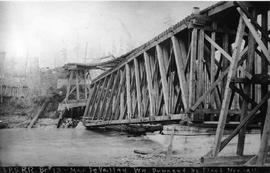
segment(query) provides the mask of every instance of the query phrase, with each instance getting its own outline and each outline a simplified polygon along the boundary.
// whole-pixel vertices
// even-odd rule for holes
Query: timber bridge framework
[[[259,153],[251,159],[248,163],[264,164],[268,150],[268,140],[270,132],[270,106],[268,100],[270,96],[269,86],[270,80],[268,73],[270,61],[269,40],[269,2],[220,2],[201,11],[194,10],[192,14],[145,44],[120,57],[121,61],[115,66],[94,79],[89,87],[89,93],[83,117],[83,124],[88,127],[98,127],[110,125],[152,123],[172,123],[176,121],[191,121],[201,123],[205,121],[214,121],[218,123],[213,149],[208,153],[215,158],[221,150],[238,134],[237,155],[243,155],[245,139],[245,130],[248,123],[258,120],[262,125],[262,134]],[[222,140],[224,129],[226,124],[233,121],[239,123],[229,136]]]

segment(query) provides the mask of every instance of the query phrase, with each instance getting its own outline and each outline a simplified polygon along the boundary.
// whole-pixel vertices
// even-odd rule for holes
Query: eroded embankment
[[[13,98],[14,99],[5,100],[5,102],[1,103],[0,106],[0,117],[1,125],[0,123],[1,128],[26,128],[38,112],[40,109],[43,102],[44,98],[39,98],[39,100],[35,99],[36,100],[28,100],[21,98],[17,99]],[[35,124],[34,127],[47,126],[52,126],[56,124],[57,122],[58,115],[56,113],[57,105],[56,105],[52,103],[50,104],[49,104],[45,111]]]

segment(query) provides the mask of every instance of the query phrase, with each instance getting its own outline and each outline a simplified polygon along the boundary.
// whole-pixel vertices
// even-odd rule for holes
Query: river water
[[[170,140],[170,135],[153,134],[149,134],[145,136],[135,137],[129,137],[128,135],[117,132],[99,132],[87,130],[85,128],[73,129],[38,128],[32,129],[0,129],[0,166],[18,165],[23,166],[78,166],[76,165],[91,166],[157,166],[162,163],[162,158],[146,158],[134,153],[134,149],[141,150],[165,150]],[[200,157],[207,153],[212,147],[214,140],[214,135],[185,136],[181,135],[175,135],[173,141],[173,149],[175,152],[175,158],[181,159],[177,165],[184,163],[191,163],[198,162]],[[254,154],[258,151],[260,136],[259,134],[247,134],[245,150],[245,154]],[[235,155],[237,138],[234,138],[229,144],[221,153],[221,155]]]

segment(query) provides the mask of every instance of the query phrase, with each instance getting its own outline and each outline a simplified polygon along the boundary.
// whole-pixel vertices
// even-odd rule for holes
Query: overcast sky
[[[178,22],[191,13],[194,6],[200,7],[201,10],[211,5],[216,2],[180,2],[107,2],[0,2],[0,51],[5,51],[7,54],[6,59],[12,59],[18,63],[24,63],[28,57],[32,57],[39,58],[40,67],[50,67],[62,65],[68,62],[82,62],[86,61],[89,62],[94,58],[111,54],[118,56],[148,41],[172,25]],[[87,48],[87,58],[86,56],[86,50]]]

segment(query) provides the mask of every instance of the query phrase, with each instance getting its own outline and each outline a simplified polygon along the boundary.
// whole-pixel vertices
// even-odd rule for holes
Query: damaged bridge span
[[[268,87],[270,81],[268,70],[270,62],[268,17],[269,11],[269,2],[220,2],[202,11],[195,9],[191,15],[143,45],[121,57],[121,61],[115,66],[94,79],[89,88],[89,93],[83,117],[84,126],[91,127],[138,123],[170,123],[181,120],[202,123],[206,121],[217,122],[217,127],[214,148],[209,154],[215,157],[225,147],[234,136],[239,135],[237,154],[242,155],[244,150],[245,130],[248,123],[257,121],[262,123],[262,137],[259,152],[255,159],[258,165],[264,164],[268,146],[267,144],[270,131],[270,116],[268,102],[270,95]],[[238,122],[238,126],[227,138],[222,141],[225,125],[231,122]]]

